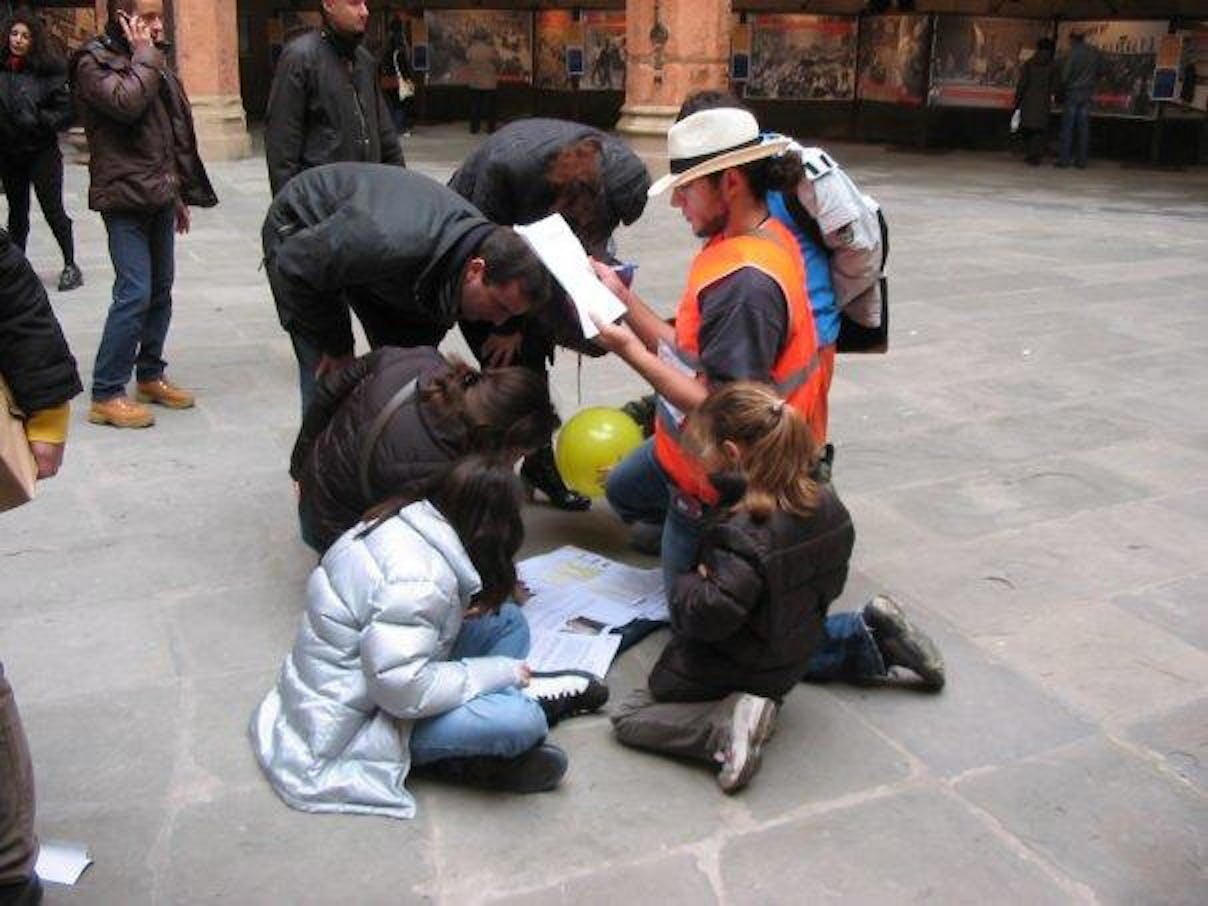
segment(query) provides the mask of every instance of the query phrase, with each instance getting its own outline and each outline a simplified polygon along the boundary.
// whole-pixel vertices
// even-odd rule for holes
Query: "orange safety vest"
[[[699,371],[700,294],[718,281],[744,267],[755,267],[775,281],[788,302],[789,335],[771,371],[773,389],[806,419],[820,443],[825,437],[825,426],[819,422],[823,372],[819,365],[816,333],[806,286],[804,264],[792,233],[775,219],[768,219],[757,233],[727,238],[718,236],[708,242],[694,260],[676,315],[676,353],[684,364]],[[657,459],[679,490],[705,503],[716,504],[718,497],[699,462],[682,448],[680,441],[681,427],[661,399],[655,425],[655,450]]]

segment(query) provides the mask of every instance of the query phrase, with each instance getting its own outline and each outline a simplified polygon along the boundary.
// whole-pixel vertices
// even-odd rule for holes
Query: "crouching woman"
[[[375,814],[399,818],[412,818],[416,804],[403,785],[413,764],[448,779],[515,792],[537,792],[554,788],[568,767],[565,753],[544,741],[548,728],[542,707],[520,690],[528,681],[528,627],[517,605],[505,602],[517,582],[513,559],[521,544],[520,489],[510,467],[498,459],[472,455],[457,462],[431,486],[423,500],[385,504],[333,544],[308,580],[306,613],[274,687],[253,714],[249,728],[255,754],[271,784],[288,805],[307,811]]]

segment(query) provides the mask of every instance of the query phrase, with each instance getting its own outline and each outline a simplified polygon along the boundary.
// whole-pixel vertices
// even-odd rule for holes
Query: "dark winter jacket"
[[[1073,42],[1061,66],[1061,87],[1062,99],[1077,103],[1085,103],[1093,97],[1099,74],[1100,56],[1097,49],[1084,40]]]
[[[58,60],[50,60],[38,68],[15,72],[6,68],[6,54],[0,54],[0,158],[33,155],[57,143],[59,133],[70,125],[72,117],[71,95],[67,85],[66,64]]]
[[[8,384],[17,405],[27,414],[61,405],[80,393],[82,389],[75,362],[41,283],[22,252],[11,240],[7,232],[0,230],[0,373]]]
[[[262,233],[266,264],[282,326],[335,357],[349,354],[353,348],[349,311],[341,294],[355,287],[359,302],[372,316],[447,329],[455,323],[460,303],[460,283],[464,265],[491,225],[470,203],[432,179],[412,171],[379,164],[338,163],[307,170],[291,180],[275,198],[267,214]]]
[[[367,48],[344,41],[326,30],[302,34],[287,44],[279,60],[270,93],[266,115],[265,145],[271,192],[276,195],[290,178],[311,167],[341,161],[405,164],[401,146],[379,86],[377,60]]]
[[[399,348],[385,347],[362,357],[348,367],[322,378],[306,415],[291,458],[291,475],[300,483],[300,502],[316,542],[324,549],[359,520],[371,506],[391,496],[419,491],[425,482],[469,450],[469,439],[461,422],[439,419],[432,405],[420,398],[433,379],[450,371],[449,363],[432,347]],[[361,451],[372,423],[398,390],[418,377],[417,393],[404,403],[387,422],[374,449],[368,474],[371,494],[364,494],[359,478]]]
[[[646,204],[650,178],[645,165],[624,142],[589,126],[556,119],[532,118],[511,122],[495,132],[464,161],[449,182],[450,187],[469,200],[491,221],[509,225],[530,223],[550,213],[554,199],[545,175],[554,155],[563,148],[585,138],[596,138],[602,144],[605,208],[600,212],[603,234],[608,235],[621,223],[630,224],[640,217]]]
[[[110,30],[87,44],[73,57],[71,70],[77,108],[88,138],[90,157],[89,207],[100,212],[152,213],[178,201],[191,206],[212,207],[218,202],[198,152],[191,108],[180,79],[168,68],[164,53],[152,46],[143,46],[132,52],[127,41]]]
[[[657,700],[711,700],[738,690],[772,698],[782,697],[803,677],[808,660],[819,644],[828,607],[843,590],[855,535],[849,514],[829,485],[823,485],[813,513],[806,518],[777,512],[761,523],[744,513],[732,514],[705,530],[699,559],[709,573],[704,578],[695,571],[679,576],[669,602],[673,636],[650,674],[649,689]]]
[[[1053,96],[1058,90],[1059,73],[1051,52],[1047,50],[1039,50],[1022,65],[1015,100],[1015,107],[1021,111],[1021,128],[1030,131],[1041,131],[1047,129]]]

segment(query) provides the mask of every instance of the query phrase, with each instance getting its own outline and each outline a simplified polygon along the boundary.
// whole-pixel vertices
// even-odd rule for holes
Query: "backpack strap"
[[[387,424],[400,408],[415,395],[418,384],[418,378],[414,378],[396,392],[378,413],[370,425],[359,451],[358,476],[360,490],[367,504],[377,503],[372,498],[372,490],[369,479],[369,473],[372,460],[377,444]]]

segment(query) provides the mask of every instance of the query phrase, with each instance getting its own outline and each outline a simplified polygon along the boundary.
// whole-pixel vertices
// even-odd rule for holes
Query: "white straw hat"
[[[655,182],[647,192],[650,197],[708,174],[782,153],[792,141],[784,136],[762,136],[754,116],[746,110],[731,107],[701,110],[675,123],[668,131],[668,149],[670,172]]]

